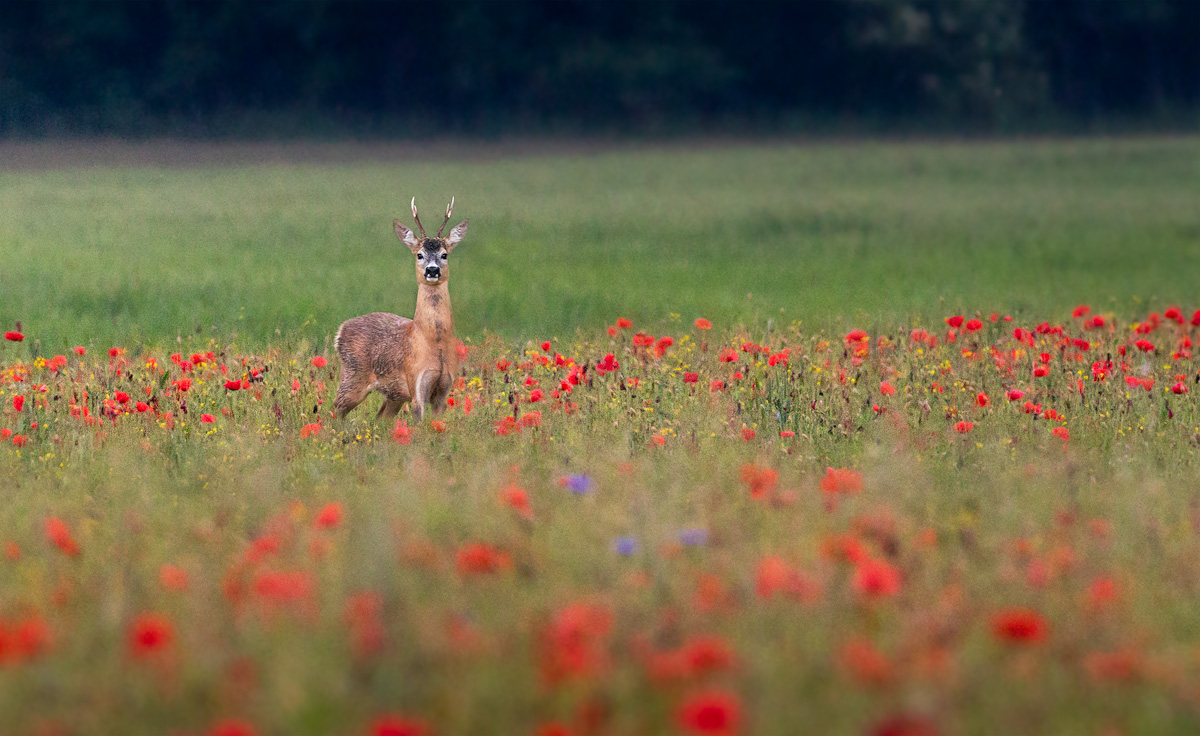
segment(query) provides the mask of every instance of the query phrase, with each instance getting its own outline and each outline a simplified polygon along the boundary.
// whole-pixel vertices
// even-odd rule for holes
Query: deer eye
[[[417,259],[418,261],[422,261],[426,258],[425,257],[423,253],[418,253],[417,255]]]
[[[448,257],[448,253],[444,253],[440,254],[441,261],[446,261]]]

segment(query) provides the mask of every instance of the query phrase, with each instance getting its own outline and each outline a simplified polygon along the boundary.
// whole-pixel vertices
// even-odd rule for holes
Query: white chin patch
[[[434,278],[426,277],[425,279],[427,283],[435,283],[439,280],[438,278]]]

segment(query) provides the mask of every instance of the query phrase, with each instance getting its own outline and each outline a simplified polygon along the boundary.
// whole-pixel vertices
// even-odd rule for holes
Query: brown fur
[[[457,373],[457,347],[448,289],[448,264],[436,258],[441,251],[449,252],[462,240],[468,222],[464,220],[445,238],[416,238],[413,233],[397,221],[395,226],[398,237],[425,261],[417,260],[418,298],[413,320],[390,313],[377,312],[349,319],[340,326],[335,339],[335,348],[341,360],[341,376],[334,403],[337,415],[342,418],[361,403],[372,390],[380,391],[385,400],[377,416],[394,416],[410,400],[417,418],[423,418],[427,408],[440,414]],[[441,275],[435,282],[427,282],[424,269],[431,263],[440,263]]]

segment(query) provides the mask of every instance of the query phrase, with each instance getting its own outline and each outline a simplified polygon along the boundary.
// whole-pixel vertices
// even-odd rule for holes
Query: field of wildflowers
[[[872,736],[1021,733],[1104,734],[1196,733],[1200,728],[1200,538],[1198,313],[1163,303],[1152,315],[1080,307],[1034,319],[987,312],[948,315],[938,322],[810,332],[798,324],[743,327],[697,316],[646,326],[623,318],[570,339],[521,342],[495,335],[460,345],[462,371],[446,413],[428,422],[372,422],[375,399],[341,422],[330,415],[337,358],[300,340],[245,351],[206,336],[192,336],[177,351],[135,344],[90,344],[43,355],[34,329],[8,331],[0,345],[0,732],[7,734],[340,735],[531,734],[868,734]]]

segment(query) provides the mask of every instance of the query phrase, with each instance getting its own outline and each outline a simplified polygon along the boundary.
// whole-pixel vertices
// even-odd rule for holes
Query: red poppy
[[[823,492],[829,494],[850,494],[862,491],[863,485],[862,475],[856,471],[846,468],[836,468],[829,467],[820,482],[820,487]]]
[[[494,573],[509,566],[509,556],[492,545],[481,543],[468,543],[459,549],[456,556],[456,568],[459,574],[465,576]]]
[[[411,443],[411,428],[406,425],[403,420],[398,420],[397,424],[392,433],[392,439],[401,445],[407,445]]]
[[[1079,318],[1085,316],[1089,314],[1091,310],[1090,306],[1085,304],[1081,304],[1074,309],[1072,313],[1072,318]]]
[[[224,720],[213,725],[206,736],[256,736],[257,733],[251,724],[245,721],[239,720]]]
[[[332,529],[336,528],[341,524],[343,516],[343,507],[341,503],[335,502],[330,502],[321,508],[314,519],[314,526],[323,529]]]
[[[966,420],[957,422],[954,426],[955,431],[961,434],[966,434],[973,430],[974,424]]]
[[[1006,396],[1010,402],[1019,401],[1025,397],[1025,393],[1018,389],[1011,389],[1006,392]]]
[[[901,583],[900,572],[886,561],[869,558],[858,563],[856,567],[852,582],[855,589],[861,594],[870,598],[877,598],[890,597],[899,592]]]
[[[1054,427],[1050,432],[1064,441],[1064,442],[1069,440],[1070,436],[1068,428],[1064,426]]]
[[[880,385],[880,393],[885,396],[894,395],[896,392],[895,388],[887,381],[883,381]]]
[[[552,686],[571,680],[585,679],[599,674],[608,668],[607,639],[612,627],[612,615],[607,608],[592,603],[575,603],[562,608],[555,614],[539,637],[539,665],[544,681]]]
[[[309,423],[302,426],[300,430],[300,437],[305,438],[319,433],[322,429],[322,425],[319,423]]]
[[[189,578],[187,572],[181,568],[170,564],[165,564],[160,567],[159,574],[159,580],[160,584],[164,589],[177,592],[182,592],[187,590],[189,586]]]
[[[782,430],[780,433],[780,437],[785,439],[794,437],[796,433],[790,430]]]
[[[778,472],[773,469],[762,467],[752,464],[744,464],[741,469],[741,480],[750,490],[751,498],[759,499],[773,492],[778,482]]]
[[[741,432],[742,439],[747,442],[748,442],[754,439],[756,435],[755,430],[747,427],[742,429]]]
[[[80,547],[73,537],[67,525],[59,517],[46,517],[44,524],[45,534],[48,540],[58,548],[61,552],[70,557],[77,556],[80,552]]]
[[[990,404],[990,399],[986,393],[981,392],[976,395],[975,402],[976,406],[981,408],[986,407]]]
[[[4,336],[6,340],[10,341],[17,342],[23,341],[24,336],[21,332],[17,331],[6,331]]]
[[[1044,618],[1038,613],[1032,609],[1019,607],[1007,609],[996,614],[992,618],[991,625],[993,636],[1000,640],[1020,644],[1035,644],[1044,640],[1048,632],[1048,626]]]
[[[703,736],[730,736],[738,731],[742,716],[742,709],[739,697],[726,691],[713,690],[695,693],[683,701],[676,710],[676,723],[687,733]]]
[[[224,386],[227,390],[232,391],[236,391],[242,389],[242,383],[240,379],[238,380],[228,380],[224,382]]]
[[[694,325],[697,329],[704,330],[708,330],[712,328],[712,323],[708,319],[702,318],[698,318],[694,321]]]
[[[130,654],[136,658],[143,659],[160,655],[173,645],[175,637],[174,627],[168,618],[163,614],[155,612],[141,613],[136,620],[130,625],[128,635],[128,643]]]
[[[943,321],[949,326],[954,329],[958,329],[962,325],[964,321],[964,317],[960,315],[948,317]]]
[[[967,332],[974,332],[982,329],[983,325],[982,321],[976,318],[972,318],[966,322],[964,326]]]
[[[723,390],[727,387],[724,381],[718,379],[714,380],[710,383],[710,392],[718,392]]]
[[[210,414],[205,413],[201,415],[200,419],[202,423],[214,423],[216,420],[214,416]]]
[[[176,388],[181,392],[186,392],[190,389],[191,385],[191,380],[186,378],[182,378],[172,382],[172,385]]]
[[[698,373],[694,372],[685,372],[683,375],[683,379],[684,383],[697,383],[699,378]]]
[[[633,325],[631,321],[625,318],[618,318],[616,321],[616,326],[622,329],[630,329]]]
[[[522,488],[515,484],[511,484],[501,491],[501,498],[504,504],[517,511],[527,517],[532,515],[532,511],[529,500],[528,493]]]
[[[424,722],[397,715],[384,715],[375,719],[370,726],[368,732],[369,736],[429,736],[430,730]]]
[[[21,395],[14,395],[12,399],[12,403],[13,407],[16,412],[22,412],[25,401],[25,396]]]
[[[322,368],[327,365],[327,361],[325,357],[319,355],[312,358],[311,363],[314,367],[318,368]]]

